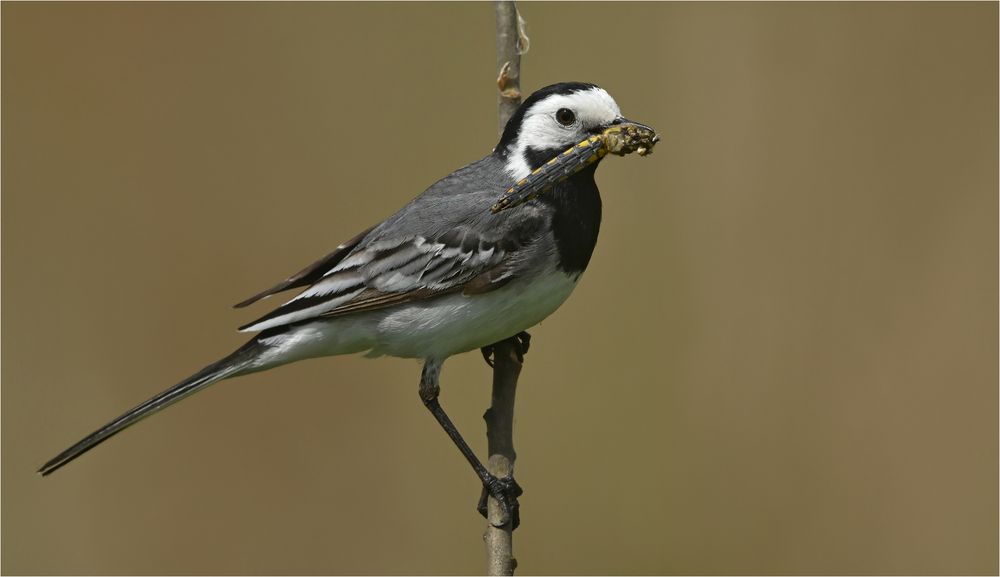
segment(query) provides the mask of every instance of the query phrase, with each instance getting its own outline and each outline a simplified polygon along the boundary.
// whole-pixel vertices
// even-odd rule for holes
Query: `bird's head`
[[[635,151],[645,156],[660,138],[652,128],[623,118],[616,102],[604,89],[589,83],[569,82],[551,85],[534,92],[519,107],[509,120],[493,153],[503,158],[505,171],[517,185],[508,192],[503,203],[493,207],[496,211],[516,206],[566,176],[598,161],[609,152],[622,155]]]

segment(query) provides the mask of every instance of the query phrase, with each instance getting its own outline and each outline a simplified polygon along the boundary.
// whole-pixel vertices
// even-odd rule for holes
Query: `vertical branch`
[[[484,415],[487,424],[488,452],[489,456],[487,466],[491,474],[501,478],[513,475],[514,463],[516,456],[513,444],[513,426],[515,391],[522,364],[521,343],[514,337],[493,345],[494,355],[494,367],[491,406]],[[520,55],[527,49],[527,40],[522,31],[523,22],[520,18],[514,0],[496,0],[495,4],[496,16],[496,38],[497,46],[499,130],[502,134],[506,123],[521,102],[520,83]],[[504,513],[500,504],[490,496],[487,503],[488,521],[484,537],[487,553],[487,575],[513,575],[516,563],[512,553],[512,541],[513,527],[510,519],[505,525],[500,525],[504,519]]]
[[[521,103],[520,80],[520,55],[527,51],[528,41],[522,30],[523,22],[513,0],[498,0],[494,2],[496,13],[496,32],[498,84],[499,133],[502,133],[507,122]]]
[[[513,427],[515,392],[522,364],[518,358],[520,344],[513,338],[494,344],[494,368],[491,406],[484,415],[487,425],[488,449],[489,458],[486,465],[491,474],[501,478],[513,475],[514,463],[516,456],[513,445]],[[513,576],[516,565],[512,550],[513,527],[510,518],[505,525],[500,525],[504,520],[504,510],[498,501],[490,496],[487,505],[487,527],[484,536],[487,553],[487,574]]]

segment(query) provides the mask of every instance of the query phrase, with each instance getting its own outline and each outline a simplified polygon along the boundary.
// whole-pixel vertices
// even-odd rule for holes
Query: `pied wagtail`
[[[650,152],[658,137],[651,128],[624,119],[611,95],[595,85],[575,82],[550,85],[530,95],[511,117],[493,153],[444,177],[385,221],[358,234],[321,259],[278,284],[236,305],[240,308],[286,290],[305,287],[303,291],[277,309],[239,329],[257,334],[238,350],[119,416],[44,464],[38,472],[46,476],[141,419],[219,381],[308,358],[354,353],[424,359],[419,395],[480,476],[486,493],[496,497],[516,527],[519,488],[513,478],[497,478],[489,473],[461,437],[437,401],[441,365],[449,356],[481,348],[522,333],[554,312],[574,289],[595,248],[601,219],[601,201],[594,177],[597,164],[608,153]]]

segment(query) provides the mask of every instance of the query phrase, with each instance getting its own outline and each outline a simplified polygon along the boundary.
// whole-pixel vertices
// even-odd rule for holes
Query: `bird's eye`
[[[575,113],[571,110],[567,108],[562,108],[557,111],[556,116],[557,121],[561,124],[565,126],[571,125],[575,122],[576,118]]]

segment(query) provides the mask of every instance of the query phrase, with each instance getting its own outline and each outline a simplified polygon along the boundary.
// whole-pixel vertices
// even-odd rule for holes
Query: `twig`
[[[512,475],[516,456],[513,444],[513,425],[515,392],[523,358],[520,340],[515,337],[493,344],[494,369],[491,407],[484,416],[487,425],[488,451],[489,456],[487,466],[492,475],[502,478]],[[513,0],[496,0],[495,4],[497,49],[499,129],[501,133],[509,119],[521,102],[520,83],[520,56],[527,48],[527,38],[523,32],[523,23]],[[488,503],[488,521],[484,539],[487,555],[487,574],[492,576],[505,575],[512,576],[517,565],[512,553],[513,526],[509,518],[506,525],[498,526],[504,519],[504,511],[499,503],[490,496]]]
[[[488,448],[489,457],[487,467],[491,474],[501,478],[512,475],[516,456],[513,445],[513,427],[515,392],[522,365],[518,354],[521,344],[515,339],[507,339],[494,345],[494,370],[491,406],[484,415],[487,426]],[[512,540],[513,528],[508,514],[508,521],[505,525],[497,526],[504,521],[504,510],[494,498],[490,497],[488,501],[488,522],[484,537],[487,553],[487,574],[493,576],[501,575],[512,576],[517,565],[512,553]]]
[[[521,102],[520,81],[520,56],[526,52],[528,47],[528,39],[523,30],[524,22],[521,18],[514,1],[510,0],[495,0],[496,20],[497,65],[498,72],[497,83],[499,91],[498,97],[499,119],[499,132],[502,133],[507,121],[513,114]]]

